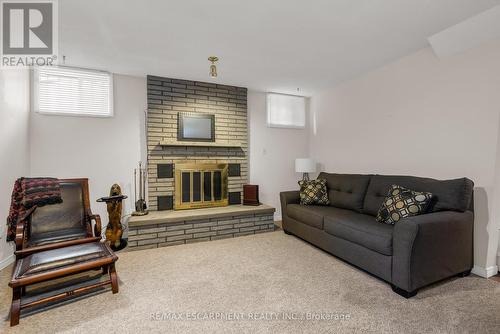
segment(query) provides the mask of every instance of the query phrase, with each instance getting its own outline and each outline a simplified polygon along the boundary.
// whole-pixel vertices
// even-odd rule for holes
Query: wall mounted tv
[[[178,112],[178,133],[177,137],[178,141],[194,141],[215,142],[215,115],[211,114],[198,113],[186,112]]]

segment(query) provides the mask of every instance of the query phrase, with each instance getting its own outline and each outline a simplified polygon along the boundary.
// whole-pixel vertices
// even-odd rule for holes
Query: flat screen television
[[[196,113],[186,112],[179,112],[178,115],[178,134],[177,139],[180,141],[200,141],[215,142],[215,115],[211,114]]]

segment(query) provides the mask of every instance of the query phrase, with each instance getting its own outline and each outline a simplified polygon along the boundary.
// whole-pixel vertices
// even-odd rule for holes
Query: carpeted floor
[[[416,297],[407,300],[393,293],[389,285],[296,238],[279,231],[231,239],[133,252],[120,253],[117,268],[121,283],[119,294],[103,293],[45,311],[21,318],[20,325],[11,329],[7,320],[11,294],[7,285],[10,274],[10,267],[0,273],[1,313],[5,318],[0,327],[2,333],[273,333],[431,333],[500,333],[500,283],[473,276],[448,280],[421,291]],[[178,319],[168,320],[169,315]]]

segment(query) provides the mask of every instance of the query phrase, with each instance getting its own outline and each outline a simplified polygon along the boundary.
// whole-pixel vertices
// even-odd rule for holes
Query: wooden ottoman
[[[115,263],[118,258],[110,248],[105,243],[97,242],[93,242],[35,253],[17,260],[13,271],[12,278],[9,285],[13,290],[13,294],[10,318],[10,325],[14,326],[19,323],[20,311],[26,308],[40,305],[44,303],[53,302],[71,296],[80,295],[93,289],[111,284],[113,294],[118,293],[118,279],[115,268]],[[26,286],[82,272],[97,269],[103,271],[103,274],[109,274],[109,279],[104,281],[81,286],[74,289],[22,303],[22,298],[24,294]]]

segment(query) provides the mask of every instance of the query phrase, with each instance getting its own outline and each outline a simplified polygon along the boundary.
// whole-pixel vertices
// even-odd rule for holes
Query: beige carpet
[[[10,269],[1,271],[1,314],[6,318],[0,325],[0,333],[278,333],[351,333],[355,332],[424,333],[500,333],[500,283],[473,276],[462,279],[452,279],[421,291],[415,298],[407,300],[393,293],[388,285],[294,237],[275,232],[231,239],[133,252],[120,253],[117,268],[121,283],[119,294],[104,293],[21,318],[21,324],[10,330],[7,319],[11,294],[7,286]],[[181,320],[160,320],[170,312],[176,313]],[[307,319],[308,314],[324,318],[313,320]],[[151,320],[151,313],[157,313],[158,320]]]

